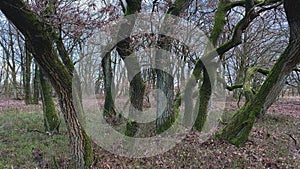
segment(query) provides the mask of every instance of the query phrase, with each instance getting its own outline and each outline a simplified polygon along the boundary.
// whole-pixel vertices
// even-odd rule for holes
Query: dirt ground
[[[268,113],[283,114],[294,116],[300,116],[300,96],[295,96],[297,97],[288,97],[280,98],[268,109]],[[2,99],[0,99],[0,111],[3,110],[18,109],[16,110],[29,109],[37,109],[41,108],[41,103],[38,104],[40,105],[26,105],[23,100]],[[237,109],[237,103],[236,101],[232,101],[232,99],[228,99],[225,110],[228,111]],[[98,100],[98,105],[103,106],[104,102],[104,100]],[[239,104],[241,105],[244,103],[242,102]],[[84,103],[87,104],[89,103]]]

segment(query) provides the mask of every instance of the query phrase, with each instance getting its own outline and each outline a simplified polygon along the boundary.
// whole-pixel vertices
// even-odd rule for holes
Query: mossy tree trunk
[[[266,79],[262,86],[258,92],[254,97],[252,101],[250,101],[244,105],[241,109],[237,111],[231,120],[219,134],[220,137],[229,141],[234,144],[239,146],[248,140],[248,137],[256,118],[267,110],[279,95],[282,88],[287,77],[300,61],[300,11],[299,13],[300,5],[300,1],[286,0],[284,2],[284,6],[288,21],[290,29],[290,40],[288,46],[276,62]]]
[[[156,129],[156,133],[159,134],[163,132],[169,128],[174,122],[175,121],[174,102],[174,78],[170,74],[158,69],[156,70],[157,78],[157,89],[160,89],[157,94],[157,110]]]
[[[155,59],[156,66],[157,84],[156,82],[157,89],[159,89],[157,93],[157,108],[156,129],[156,133],[159,134],[163,132],[169,128],[173,123],[175,121],[174,104],[174,77],[168,72],[171,72],[170,67],[172,66],[168,65],[171,63],[169,58],[164,55],[161,50],[158,50]],[[172,42],[166,37],[160,36],[160,41],[158,43],[161,48],[168,51],[170,50],[170,46],[168,45]]]
[[[159,134],[167,130],[173,124],[176,119],[175,113],[178,109],[179,105],[178,104],[174,107],[174,77],[170,73],[171,71],[170,58],[163,53],[162,50],[166,51],[171,52],[172,48],[171,43],[172,45],[172,40],[169,36],[159,35],[157,44],[160,49],[156,54],[155,59],[156,68],[157,84],[157,89],[159,89],[157,93],[157,110],[156,129],[156,133]],[[176,0],[172,5],[172,7],[168,9],[167,14],[173,15],[178,17],[180,14],[182,12],[188,8],[191,2],[190,0],[187,1],[183,0]],[[167,25],[172,22],[167,15],[163,22]],[[171,24],[177,24],[176,22]]]
[[[40,77],[40,82],[42,99],[43,107],[44,124],[45,130],[46,131],[51,132],[49,133],[59,132],[59,128],[60,122],[59,117],[56,110],[54,102],[51,95],[51,90],[52,86],[50,85],[43,72],[41,68],[39,73]]]
[[[50,81],[55,90],[59,96],[61,109],[63,113],[68,131],[72,156],[71,164],[73,168],[83,168],[91,166],[94,160],[92,147],[90,138],[87,135],[78,119],[77,114],[72,97],[72,74],[59,57],[52,41],[53,35],[52,27],[48,25],[45,21],[29,9],[27,5],[26,6],[22,0],[2,0],[0,3],[0,8],[3,13],[20,31],[30,43],[30,50],[39,66],[43,69],[46,76]]]
[[[186,124],[190,124],[191,120],[196,117],[195,125],[194,125],[197,130],[201,131],[205,123],[207,117],[209,101],[211,97],[212,91],[212,84],[215,84],[216,77],[212,77],[215,79],[211,79],[210,75],[211,77],[217,70],[217,66],[211,66],[216,64],[211,62],[217,55],[222,56],[226,52],[235,46],[241,43],[240,42],[242,32],[253,19],[254,16],[250,15],[246,15],[237,25],[234,30],[231,40],[217,47],[219,38],[223,32],[224,27],[226,23],[226,15],[229,10],[237,6],[241,6],[245,4],[245,1],[231,2],[224,0],[220,0],[217,9],[215,13],[214,21],[214,25],[209,38],[215,51],[211,50],[211,45],[207,46],[206,53],[205,57],[200,58],[196,63],[195,67],[192,74],[194,76],[188,81],[185,93],[189,94],[183,97],[186,105],[185,115],[184,113]],[[200,79],[202,72],[204,78],[202,82],[200,87],[199,94],[197,102],[200,108],[193,113],[197,116],[193,117],[191,106],[190,100],[192,100],[192,95],[189,90],[193,88]],[[208,68],[206,66],[210,67],[208,72]]]
[[[129,91],[130,99],[131,104],[129,108],[129,121],[127,125],[126,126],[126,130],[125,135],[133,137],[136,133],[138,131],[139,125],[134,119],[136,119],[139,115],[142,110],[143,112],[143,102],[145,90],[145,86],[144,82],[142,78],[141,72],[136,73],[138,74],[133,73],[132,72],[140,71],[139,63],[135,57],[131,58],[127,58],[125,64],[130,69],[126,69],[128,70],[128,77],[131,81],[130,82],[130,87]],[[135,74],[135,76],[131,76],[134,75]]]
[[[203,68],[203,80],[202,84],[200,88],[198,100],[199,104],[199,109],[195,111],[199,111],[195,114],[198,114],[195,121],[194,127],[199,131],[201,131],[204,126],[205,123],[207,118],[207,114],[209,102],[212,92],[212,88],[211,84],[212,82],[209,76],[209,74],[206,68]]]
[[[246,103],[247,102],[251,101],[254,97],[255,92],[252,88],[252,86],[251,82],[253,77],[256,72],[259,72],[265,75],[269,74],[269,70],[263,69],[264,68],[255,67],[251,67],[247,69],[246,74],[244,79],[243,88],[242,86],[243,90],[243,93],[246,99]]]
[[[113,88],[113,77],[111,63],[110,53],[106,53],[108,54],[102,59],[102,67],[104,78],[104,87],[105,95],[104,110],[104,114],[103,114],[105,118],[110,118],[116,115],[116,113],[114,109],[114,105]]]
[[[32,56],[30,52],[28,50],[28,41],[27,43],[25,39],[26,53],[24,61],[25,62],[24,67],[24,77],[23,75],[24,83],[24,92],[25,96],[24,98],[25,104],[31,104],[32,102],[31,91],[31,87],[30,83],[31,79],[31,70]]]
[[[206,49],[207,54],[203,57],[197,61],[195,67],[193,71],[194,80],[198,81],[200,78],[201,72],[203,72],[203,75],[207,77],[211,76],[207,71],[203,71],[205,68],[205,66],[210,66],[211,61],[218,55],[222,58],[223,54],[232,48],[238,45],[242,42],[242,37],[243,32],[251,22],[257,15],[253,10],[250,9],[254,6],[247,6],[246,13],[245,17],[238,22],[234,29],[233,34],[231,39],[218,47],[218,40],[223,31],[224,27],[226,23],[226,15],[229,10],[237,6],[243,6],[251,0],[232,2],[225,0],[220,0],[215,15],[215,19],[213,28],[211,32],[210,39],[212,45],[215,49],[215,51],[209,50],[209,46],[207,50]],[[206,92],[212,90],[212,85],[207,83],[214,83],[214,80],[210,79],[211,80],[204,80],[200,89],[199,98],[198,100],[199,104],[199,110],[200,111],[196,112],[197,116],[195,124],[200,124],[204,124],[207,114],[207,109],[211,95],[211,92]],[[198,125],[194,127],[198,130],[202,130],[201,126],[203,127],[203,125]],[[216,72],[218,67],[212,67],[216,70],[209,70],[212,72]],[[194,83],[189,83],[191,89],[193,84]],[[185,100],[190,100],[191,95],[189,98],[185,98]],[[273,3],[265,1],[266,4]],[[198,116],[203,116],[199,118]],[[196,121],[201,120],[198,122]]]
[[[139,126],[137,122],[135,122],[135,116],[139,116],[139,112],[143,110],[143,101],[145,89],[145,85],[142,78],[140,66],[138,60],[133,56],[134,52],[133,48],[130,45],[131,40],[130,38],[131,32],[133,28],[135,23],[135,19],[133,14],[140,11],[141,7],[141,0],[126,0],[127,4],[125,11],[125,16],[132,15],[128,18],[127,22],[122,24],[119,30],[118,35],[118,40],[120,40],[117,45],[116,49],[121,58],[125,61],[125,66],[128,72],[128,77],[130,84],[129,92],[130,96],[130,100],[129,117],[129,121],[126,126],[126,130],[125,134],[128,136],[134,136],[138,130]]]
[[[200,89],[198,99],[199,104],[199,108],[196,113],[197,115],[194,127],[199,131],[201,131],[204,126],[205,123],[207,118],[209,102],[211,97],[212,91],[212,85],[215,81],[209,76],[212,76],[212,72],[216,72],[217,71],[217,67],[211,67],[209,68],[205,66],[211,66],[211,64],[207,65],[207,64],[204,65],[202,65],[203,71],[203,80]],[[226,16],[227,12],[231,9],[230,6],[227,5],[229,2],[225,0],[220,0],[215,15],[214,25],[209,38],[214,48],[218,45],[218,40],[222,33],[225,25],[226,23]],[[207,51],[209,51],[209,45],[206,50]],[[209,72],[208,69],[212,69]]]

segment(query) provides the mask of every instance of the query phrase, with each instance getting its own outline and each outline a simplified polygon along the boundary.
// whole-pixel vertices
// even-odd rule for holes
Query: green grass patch
[[[51,166],[53,162],[52,157],[55,156],[58,161],[70,157],[69,152],[69,145],[68,138],[66,132],[65,125],[61,126],[61,134],[50,136],[44,132],[44,128],[42,112],[38,111],[24,113],[14,110],[15,111],[0,112],[0,168],[34,168],[38,167],[38,162],[32,153],[33,150],[41,153],[44,165]]]

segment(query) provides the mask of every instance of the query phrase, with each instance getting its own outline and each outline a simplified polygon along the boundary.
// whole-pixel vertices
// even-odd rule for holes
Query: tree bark
[[[138,116],[138,112],[142,111],[143,107],[143,100],[145,88],[145,85],[141,75],[141,71],[140,66],[138,60],[130,55],[134,54],[133,48],[130,45],[130,35],[135,23],[135,19],[133,15],[141,9],[141,0],[126,0],[127,6],[125,12],[125,16],[132,15],[128,19],[126,23],[122,24],[118,33],[118,40],[121,40],[117,44],[116,50],[120,56],[125,62],[125,66],[128,72],[128,77],[130,84],[130,100],[129,117],[129,121],[127,125],[125,134],[128,136],[134,136],[139,127],[138,123],[133,120],[134,116]]]
[[[51,95],[51,86],[48,82],[48,81],[44,75],[44,74],[41,68],[39,73],[40,77],[40,82],[43,107],[44,124],[45,130],[46,131],[51,132],[49,133],[59,132],[59,128],[60,122],[59,117],[56,110],[54,102]]]
[[[211,64],[209,65],[203,65],[203,80],[202,84],[200,88],[199,94],[197,102],[199,102],[199,106],[195,123],[195,128],[199,131],[201,131],[206,121],[208,112],[209,102],[211,97],[212,91],[212,83],[213,85],[215,79],[211,77],[213,73],[211,72],[216,72],[217,70],[217,66],[213,66],[209,68],[205,66],[211,66]],[[228,6],[229,1],[224,0],[220,0],[215,14],[215,18],[214,25],[209,38],[214,48],[217,47],[219,38],[221,35],[223,31],[224,27],[226,23],[226,16],[227,12],[231,9],[229,5]],[[210,50],[208,45],[206,51]]]
[[[116,115],[114,108],[113,86],[113,80],[111,62],[110,53],[106,53],[108,54],[102,59],[102,67],[104,78],[105,99],[104,106],[104,114],[103,114],[105,118],[110,118]]]
[[[179,109],[176,107],[174,107],[174,77],[169,73],[171,72],[170,67],[170,59],[163,54],[161,50],[163,50],[171,52],[171,46],[172,40],[169,36],[159,35],[158,42],[158,46],[161,49],[157,53],[155,57],[156,70],[157,82],[157,89],[159,89],[157,95],[157,110],[156,129],[156,133],[159,134],[171,127],[175,120],[175,112]],[[182,0],[176,0],[168,10],[167,14],[173,15],[178,17],[180,14],[182,12],[188,8],[191,2],[190,0],[186,1]],[[164,20],[164,23],[170,24],[167,15]],[[171,24],[176,24],[175,22]],[[166,99],[166,102],[163,100]]]
[[[9,78],[9,66],[7,65],[7,61],[4,61],[5,69],[6,74],[5,72],[4,88],[4,92],[6,96],[6,97],[10,97],[10,93]],[[6,60],[8,56],[6,54]]]
[[[25,64],[24,69],[25,67],[24,78],[23,76],[24,80],[24,89],[25,99],[24,97],[25,104],[30,104],[32,103],[31,96],[31,87],[30,83],[31,77],[31,69],[32,57],[29,51],[28,50],[28,41],[27,43],[25,39],[25,48],[26,52],[24,53],[26,53],[25,58]]]
[[[40,92],[39,88],[40,88],[39,71],[38,65],[35,62],[35,68],[34,72],[35,71],[34,77],[33,81],[34,79],[33,90],[33,94],[32,103],[34,104],[38,104],[39,100]]]
[[[197,129],[195,130],[201,131],[204,126],[205,122],[206,122],[208,110],[209,102],[212,92],[212,87],[211,82],[212,84],[213,79],[211,79],[210,75],[207,70],[207,68],[203,68],[203,80],[202,84],[200,88],[198,100],[199,104],[199,107],[196,114],[198,114],[197,115],[194,126]]]

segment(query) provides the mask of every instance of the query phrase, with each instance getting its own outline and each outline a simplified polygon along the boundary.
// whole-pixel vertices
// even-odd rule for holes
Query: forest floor
[[[300,168],[300,97],[280,98],[269,110],[268,113],[256,122],[254,127],[251,132],[249,140],[246,144],[240,147],[236,147],[226,142],[217,139],[213,137],[205,142],[199,142],[199,132],[191,131],[182,142],[178,143],[174,148],[162,154],[156,156],[145,158],[128,158],[115,155],[95,145],[95,151],[96,159],[93,168],[206,168],[269,168],[273,169],[280,168]],[[37,106],[33,105],[27,106],[22,101],[0,99],[0,168],[53,168],[54,160],[60,168],[68,168],[70,159],[66,126],[62,123],[60,134],[52,135],[43,132],[43,120],[41,106]],[[237,108],[235,101],[227,101],[226,111],[231,111]]]

